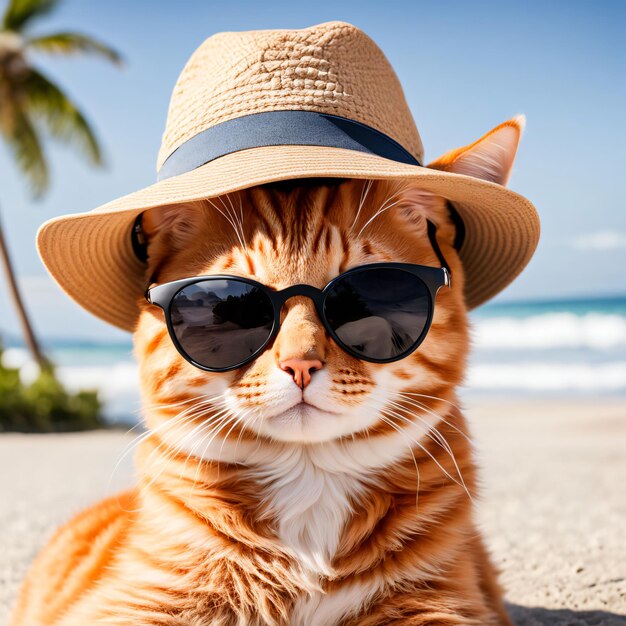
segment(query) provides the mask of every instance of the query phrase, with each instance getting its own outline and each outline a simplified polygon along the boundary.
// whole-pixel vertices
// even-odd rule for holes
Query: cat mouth
[[[271,419],[279,419],[288,415],[291,417],[309,418],[313,418],[316,416],[337,416],[341,413],[334,411],[330,411],[303,399],[290,407],[281,411],[274,415],[268,417]]]
[[[314,403],[308,400],[303,399],[300,403],[295,406],[305,405],[306,407],[310,407],[320,412],[332,415],[339,415],[342,413],[339,411],[326,409],[321,407]]]
[[[334,438],[334,432],[341,422],[341,414],[322,409],[305,400],[301,400],[290,407],[272,415],[267,415],[264,421],[257,426],[263,433],[279,440],[303,443],[312,443]]]
[[[259,420],[254,420],[251,425],[251,429],[274,440],[302,444],[313,444],[338,439],[359,431],[377,421],[377,415],[364,415],[360,412],[338,411],[334,406],[330,411],[317,405],[307,399],[301,398],[289,405],[277,406],[273,412],[264,412]]]

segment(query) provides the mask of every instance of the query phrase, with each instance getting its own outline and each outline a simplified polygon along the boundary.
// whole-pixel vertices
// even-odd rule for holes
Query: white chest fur
[[[425,423],[412,424],[402,432],[379,438],[327,443],[301,447],[285,446],[271,462],[258,465],[254,476],[263,483],[266,513],[275,522],[279,539],[301,565],[303,575],[310,588],[310,593],[299,598],[294,607],[291,622],[294,626],[330,626],[368,602],[384,586],[384,581],[373,578],[365,583],[356,582],[345,584],[336,591],[324,593],[319,586],[320,578],[333,576],[332,562],[347,523],[354,510],[354,505],[369,487],[375,485],[378,471],[411,454],[410,443],[422,438],[437,419],[433,417]]]
[[[332,626],[349,615],[357,612],[360,608],[368,603],[372,596],[378,592],[383,586],[383,581],[375,578],[365,583],[358,582],[344,585],[338,590],[328,593],[314,592],[310,595],[300,597],[294,606],[290,623],[294,626]]]
[[[293,448],[291,454],[283,456],[280,463],[266,469],[259,477],[265,485],[264,499],[268,516],[275,520],[279,539],[294,555],[306,571],[317,576],[332,576],[331,562],[338,546],[341,534],[352,511],[352,503],[362,493],[364,486],[363,479],[353,472],[339,471],[335,468],[328,467],[327,461],[333,444],[328,444],[329,451],[319,451],[324,446]]]
[[[319,586],[320,578],[333,575],[331,564],[348,519],[353,512],[353,506],[370,484],[375,484],[378,472],[411,455],[411,449],[439,420],[438,415],[428,414],[398,432],[383,437],[335,441],[306,445],[275,442],[270,446],[261,446],[254,442],[216,439],[204,447],[199,457],[248,465],[250,476],[261,483],[265,514],[275,525],[279,540],[301,566],[303,581],[311,590],[296,601],[291,622],[292,626],[331,626],[367,602],[383,586],[383,582],[373,578],[367,583],[348,583],[331,593],[324,593]]]
[[[368,477],[356,469],[362,464],[352,464],[344,457],[341,470],[337,465],[338,457],[342,453],[333,442],[322,446],[302,448],[283,459],[263,476],[267,514],[276,520],[278,538],[300,564],[303,576],[310,589],[310,593],[302,595],[295,603],[291,619],[293,626],[327,626],[334,623],[366,601],[370,593],[378,590],[379,585],[376,580],[371,591],[359,585],[349,585],[336,592],[326,594],[320,589],[319,582],[322,577],[332,577],[333,571],[331,564],[348,519],[353,511],[353,504],[364,491]]]

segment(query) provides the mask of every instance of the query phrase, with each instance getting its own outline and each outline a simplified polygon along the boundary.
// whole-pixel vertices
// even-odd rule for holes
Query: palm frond
[[[17,107],[13,107],[10,112],[10,123],[3,125],[3,136],[19,168],[29,181],[31,189],[36,197],[40,197],[47,188],[49,180],[48,168],[41,144],[35,128],[26,111]]]
[[[94,163],[98,165],[102,163],[102,157],[98,141],[93,130],[86,119],[80,111],[61,89],[36,70],[31,68],[23,84],[25,101],[25,105],[34,118],[43,122],[52,136],[77,148]]]
[[[82,53],[96,54],[117,65],[122,65],[123,60],[121,55],[114,49],[107,45],[97,40],[85,35],[78,33],[64,32],[30,38],[26,42],[27,48],[38,51],[55,54],[64,55],[70,55]]]
[[[10,30],[18,32],[23,30],[33,19],[41,17],[52,11],[58,4],[59,0],[10,0],[3,16],[2,23],[3,29]]]

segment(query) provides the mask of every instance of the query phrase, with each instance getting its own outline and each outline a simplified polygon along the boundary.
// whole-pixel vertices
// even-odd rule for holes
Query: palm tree
[[[95,165],[102,165],[102,156],[96,136],[83,114],[57,85],[31,64],[30,55],[37,52],[67,55],[92,52],[117,65],[121,64],[121,56],[110,47],[86,35],[70,32],[59,32],[41,35],[30,35],[31,23],[55,10],[60,0],[9,0],[0,25],[0,136],[4,138],[18,167],[25,176],[35,198],[40,198],[47,189],[49,181],[48,167],[40,136],[41,130],[45,130],[54,138],[74,146]],[[0,260],[6,276],[11,296],[19,317],[25,341],[34,359],[43,367],[48,365],[34,333],[21,297],[0,220]]]

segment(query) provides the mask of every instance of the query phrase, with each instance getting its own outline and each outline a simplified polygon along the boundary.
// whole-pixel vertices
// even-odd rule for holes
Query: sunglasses
[[[305,296],[313,301],[319,318],[332,339],[347,353],[361,360],[378,363],[386,363],[402,359],[414,351],[424,339],[432,322],[436,294],[441,287],[451,285],[448,268],[396,263],[376,263],[356,267],[334,278],[322,290],[304,283],[276,291],[256,281],[238,276],[216,275],[184,279],[153,286],[147,290],[146,299],[163,310],[171,339],[182,356],[196,367],[213,372],[222,372],[238,368],[258,357],[280,331],[280,311],[287,300],[296,296]]]

